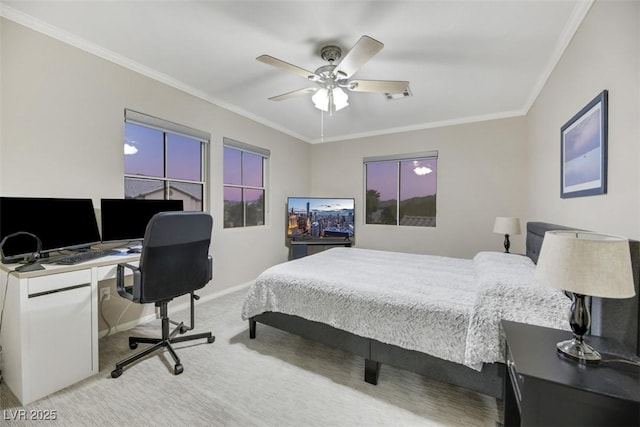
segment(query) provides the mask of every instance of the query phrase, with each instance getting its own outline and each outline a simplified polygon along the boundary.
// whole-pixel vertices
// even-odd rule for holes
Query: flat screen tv
[[[101,216],[102,242],[120,242],[139,241],[143,240],[147,224],[154,215],[160,212],[173,211],[183,211],[183,200],[177,200],[131,199],[101,199]]]
[[[69,198],[0,197],[0,242],[6,237],[15,233],[24,232],[32,234],[38,237],[42,244],[41,253],[45,255],[50,252],[66,249],[77,249],[86,248],[101,241],[93,204],[91,199]],[[5,261],[16,261],[27,257],[36,252],[37,245],[35,239],[25,234],[21,234],[6,240],[2,248],[3,256]]]
[[[287,237],[296,240],[308,239],[339,238],[354,240],[355,236],[355,223],[354,219],[355,203],[354,198],[293,197],[287,197]]]

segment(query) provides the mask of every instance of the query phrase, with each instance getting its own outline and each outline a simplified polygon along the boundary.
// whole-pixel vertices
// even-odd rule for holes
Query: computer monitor
[[[41,242],[41,254],[46,254],[53,251],[85,248],[100,242],[100,236],[92,200],[81,198],[47,198],[25,197],[0,197],[0,241],[17,232],[24,232],[34,234]],[[36,240],[25,234],[21,234],[6,240],[2,248],[4,262],[16,261],[27,257],[36,252]]]
[[[177,200],[133,199],[101,199],[101,216],[102,238],[102,242],[125,242],[143,240],[147,225],[149,221],[156,213],[170,211],[183,211],[183,200]]]

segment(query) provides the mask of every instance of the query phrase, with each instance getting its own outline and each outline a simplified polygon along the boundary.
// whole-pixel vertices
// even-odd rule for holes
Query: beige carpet
[[[157,353],[127,368],[119,379],[112,379],[109,374],[117,361],[133,353],[128,347],[127,338],[130,334],[154,336],[160,333],[157,321],[100,340],[100,373],[70,387],[23,407],[4,384],[0,384],[0,426],[44,425],[42,421],[8,421],[7,416],[19,409],[56,411],[57,421],[45,423],[66,426],[392,426],[495,426],[500,420],[499,408],[495,399],[462,389],[428,380],[421,376],[383,365],[377,387],[363,382],[363,359],[259,324],[256,340],[248,338],[248,324],[240,319],[240,310],[245,291],[241,290],[197,305],[196,332],[212,330],[217,340],[212,344],[196,342],[177,344],[185,373],[174,377],[172,360],[169,355]],[[175,319],[188,320],[188,311],[183,311]]]

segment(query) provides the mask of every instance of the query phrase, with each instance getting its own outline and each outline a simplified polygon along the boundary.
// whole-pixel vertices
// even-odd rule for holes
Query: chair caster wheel
[[[185,326],[181,326],[183,327],[180,327],[179,333],[181,334],[185,334],[188,330],[189,329]]]
[[[111,377],[113,378],[117,378],[121,376],[123,371],[122,369],[116,369],[111,372]]]
[[[180,364],[176,364],[174,368],[174,374],[177,375],[181,374],[183,371],[183,366]]]
[[[130,342],[129,344],[129,348],[133,350],[137,348],[138,347],[138,343],[134,342]]]
[[[213,343],[215,341],[215,337],[213,336],[209,337],[207,339],[208,344],[209,343]]]

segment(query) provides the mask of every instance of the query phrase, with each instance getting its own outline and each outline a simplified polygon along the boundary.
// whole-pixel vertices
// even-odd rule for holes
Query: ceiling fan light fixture
[[[321,48],[320,57],[329,63],[322,65],[313,72],[268,55],[262,55],[256,58],[259,61],[305,78],[306,81],[317,83],[309,87],[270,97],[269,100],[279,101],[301,95],[313,93],[312,100],[316,108],[329,113],[330,117],[334,112],[341,110],[349,105],[347,91],[376,93],[383,94],[388,99],[410,96],[409,81],[373,80],[351,80],[352,76],[384,47],[382,43],[364,34],[344,56],[340,47],[335,45],[328,45]]]
[[[348,106],[348,94],[338,87],[330,89],[322,88],[316,91],[312,98],[313,101],[316,108],[326,112],[338,111]]]

